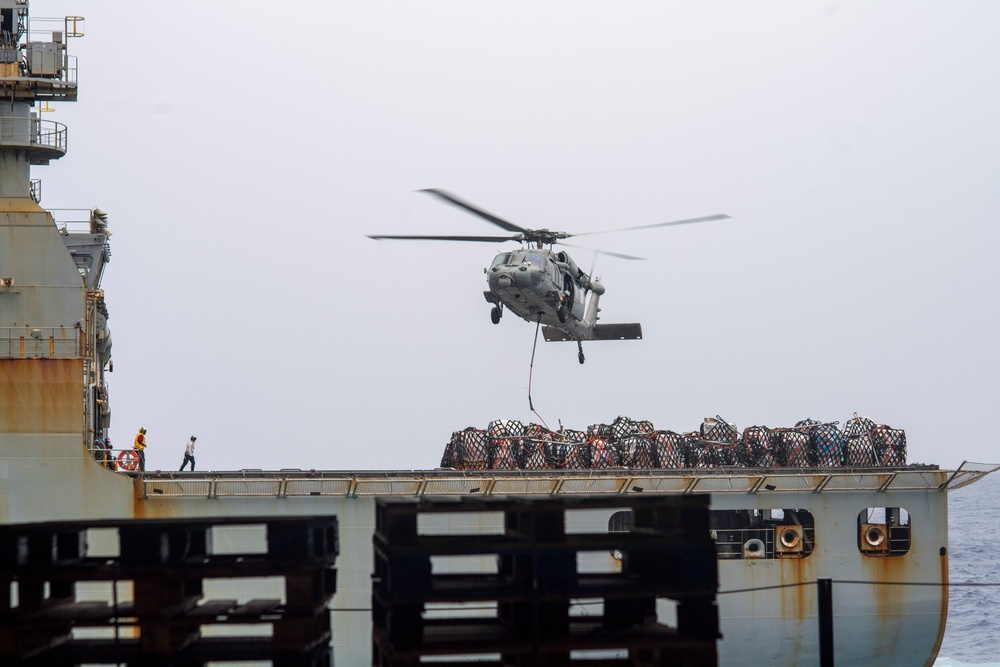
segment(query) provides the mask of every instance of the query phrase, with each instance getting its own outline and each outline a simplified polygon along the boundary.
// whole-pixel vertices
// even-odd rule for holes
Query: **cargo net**
[[[491,421],[485,429],[468,428],[453,433],[441,460],[441,467],[459,470],[540,470],[627,468],[634,469],[680,469],[750,467],[759,468],[866,467],[898,467],[906,465],[906,432],[855,414],[841,429],[838,422],[823,422],[811,419],[801,420],[791,427],[748,426],[741,433],[734,424],[720,417],[706,418],[696,431],[684,432],[656,429],[652,423],[619,416],[611,424],[593,424],[584,431],[565,429],[554,431],[537,424],[527,424],[514,420]]]

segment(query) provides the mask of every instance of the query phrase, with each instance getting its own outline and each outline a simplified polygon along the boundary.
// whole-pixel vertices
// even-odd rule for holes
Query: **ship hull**
[[[718,604],[720,619],[719,665],[798,665],[819,663],[819,611],[816,580],[832,579],[835,654],[838,665],[932,665],[943,635],[947,613],[947,494],[938,488],[947,483],[952,473],[930,469],[873,470],[866,472],[830,469],[796,473],[746,470],[735,475],[709,471],[604,471],[600,474],[449,473],[443,472],[369,473],[337,472],[309,473],[267,472],[156,474],[134,477],[111,472],[87,460],[83,470],[71,465],[59,483],[81,502],[62,505],[16,503],[7,518],[12,524],[71,519],[155,519],[336,515],[340,529],[337,593],[331,605],[335,664],[369,664],[371,659],[371,584],[376,497],[392,496],[529,495],[553,494],[710,493],[712,512],[725,516],[759,515],[780,509],[807,517],[812,524],[808,556],[793,552],[750,558],[741,552],[720,555]],[[903,507],[910,529],[905,553],[895,555],[864,551],[859,528],[871,512]],[[612,512],[592,510],[570,520],[578,530],[607,531]],[[248,587],[244,581],[237,592],[245,598],[280,596],[280,583],[263,581]],[[473,515],[460,526],[439,526],[468,532],[498,530],[497,517]],[[260,537],[238,533],[217,536],[217,548],[239,550]],[[592,557],[589,568],[616,568],[614,556]],[[657,604],[661,622],[671,625],[673,610],[669,600]],[[34,488],[55,488],[55,480],[35,480]],[[488,572],[491,558],[482,557],[481,567]]]

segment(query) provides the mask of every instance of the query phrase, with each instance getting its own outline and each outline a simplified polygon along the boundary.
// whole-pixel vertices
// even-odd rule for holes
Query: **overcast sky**
[[[856,412],[907,431],[910,462],[1000,461],[994,432],[1000,370],[996,348],[1000,177],[1000,101],[994,71],[1000,59],[1000,4],[993,2],[544,2],[393,1],[337,2],[183,1],[169,3],[32,0],[32,16],[85,15],[86,36],[68,43],[79,60],[80,100],[45,116],[69,125],[69,154],[40,169],[45,207],[100,207],[110,214],[112,258],[104,283],[113,335],[112,434],[116,446],[127,446],[140,425],[148,428],[148,468],[177,469],[188,435],[198,435],[198,469],[405,469],[436,467],[451,432],[502,417],[535,422],[526,398],[534,327],[511,316],[491,324],[483,271],[500,248],[484,244],[372,241],[365,234],[496,234],[499,229],[415,190],[441,187],[523,227],[582,232],[723,213],[732,220],[587,238],[597,248],[649,257],[644,263],[600,257],[602,322],[642,322],[644,341],[590,343],[581,367],[573,344],[539,343],[532,388],[534,406],[550,427],[581,428],[625,415],[676,431],[695,430],[703,417],[719,415],[739,425],[789,426],[806,417],[843,423]],[[571,251],[585,271],[593,261],[588,250]]]

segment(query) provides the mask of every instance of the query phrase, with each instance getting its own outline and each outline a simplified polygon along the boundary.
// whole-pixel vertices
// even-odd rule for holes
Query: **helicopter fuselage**
[[[572,261],[559,261],[569,259],[565,254],[539,248],[524,248],[498,254],[486,271],[489,290],[483,293],[487,300],[505,308],[529,322],[537,322],[540,316],[542,324],[564,328],[573,323],[581,324],[584,319],[585,303],[585,290],[580,281],[582,276],[586,285],[590,280],[576,268]]]

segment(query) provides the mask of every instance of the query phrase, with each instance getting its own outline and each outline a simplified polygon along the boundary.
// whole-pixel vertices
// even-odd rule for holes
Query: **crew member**
[[[95,458],[101,465],[106,466],[110,453],[107,448],[105,440],[98,436],[94,442],[94,452]]]
[[[105,465],[109,470],[117,471],[117,463],[114,457],[112,441],[110,437],[105,437],[106,453],[106,458]]]
[[[146,447],[146,438],[145,440],[146,429],[142,426],[135,438],[133,448],[137,452],[139,463],[138,468],[141,472],[145,470],[145,458],[144,451]]]
[[[179,471],[183,471],[190,460],[191,465],[191,471],[195,471],[195,462],[194,453],[196,436],[192,435],[189,440],[186,446],[183,462],[179,470]]]

